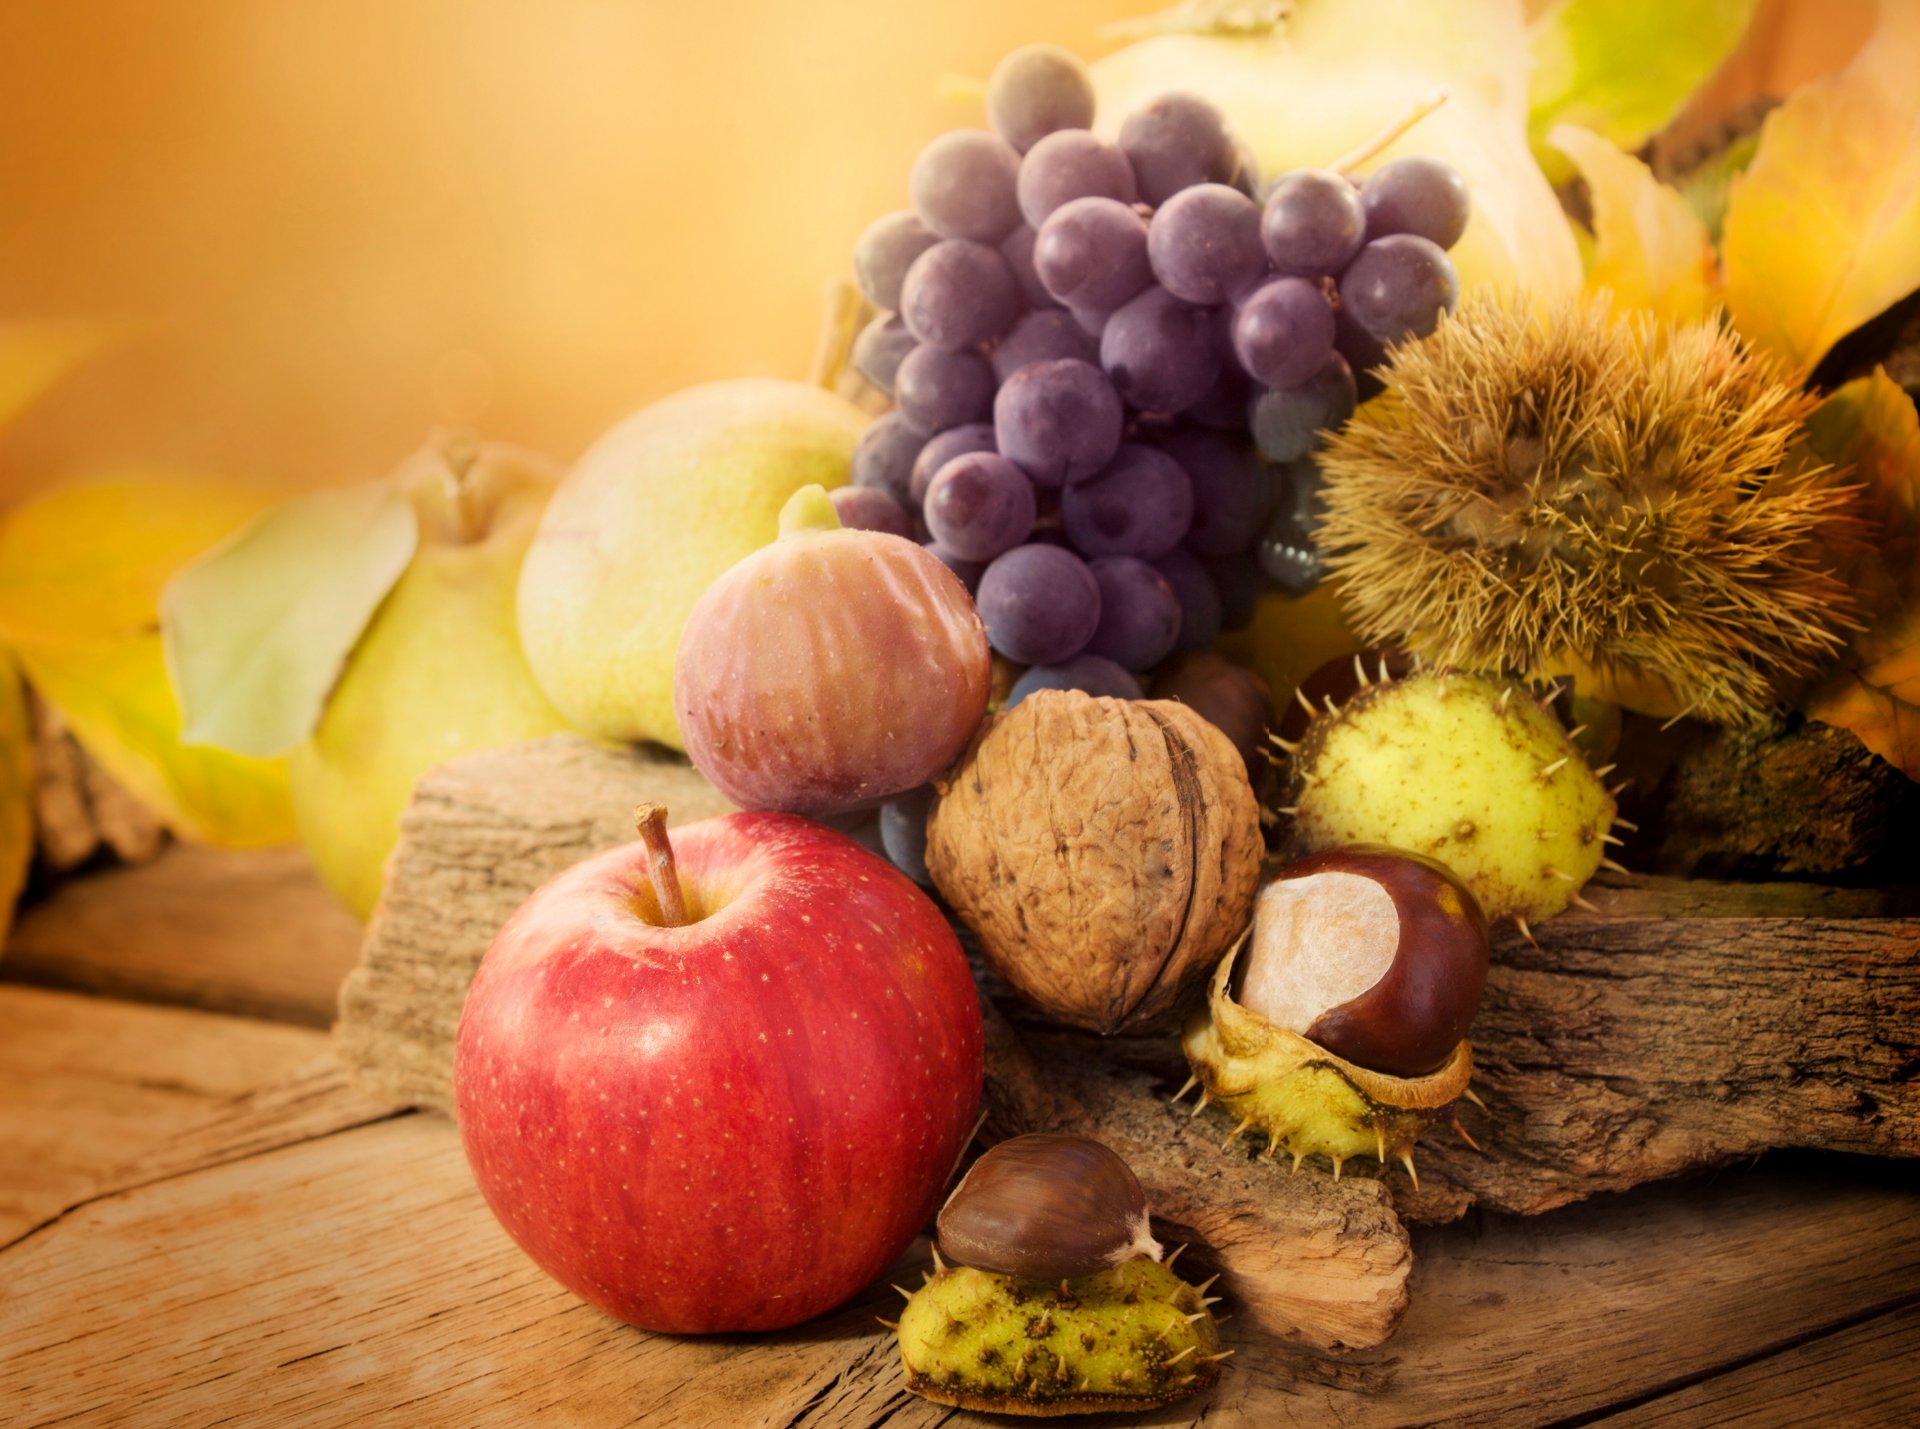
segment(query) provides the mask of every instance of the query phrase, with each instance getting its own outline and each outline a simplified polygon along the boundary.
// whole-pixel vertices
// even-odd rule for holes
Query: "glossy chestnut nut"
[[[1153,680],[1153,698],[1181,701],[1224,732],[1240,753],[1251,775],[1264,770],[1266,759],[1266,736],[1273,716],[1269,688],[1257,673],[1210,650],[1197,649],[1179,652],[1162,666]]]
[[[1054,1280],[1095,1274],[1144,1255],[1158,1262],[1163,1249],[1151,1235],[1144,1194],[1132,1170],[1119,1155],[1100,1142],[1077,1136],[1034,1132],[1002,1142],[981,1156],[950,1196],[935,1222],[940,1251],[960,1264],[995,1273]]]
[[[1236,1000],[1245,1008],[1364,1068],[1402,1077],[1420,1077],[1440,1068],[1462,1040],[1481,1000],[1488,966],[1488,934],[1485,916],[1467,886],[1441,862],[1403,851],[1376,846],[1351,846],[1318,853],[1287,866],[1259,893]]]

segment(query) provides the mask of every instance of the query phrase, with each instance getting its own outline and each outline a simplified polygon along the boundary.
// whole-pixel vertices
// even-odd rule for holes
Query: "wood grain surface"
[[[421,1113],[359,1120],[343,1084],[332,1095],[343,1126],[311,1118],[237,1157],[215,1137],[198,1171],[183,1157],[171,1174],[83,1203],[0,1254],[0,1389],[11,1423],[351,1425],[403,1416],[417,1423],[830,1426],[994,1423],[905,1397],[888,1335],[873,1318],[898,1300],[885,1286],[836,1315],[786,1335],[675,1340],[621,1326],[552,1284],[513,1247],[483,1207],[446,1119]],[[1209,1398],[1131,1423],[1233,1425],[1595,1422],[1620,1405],[1629,1422],[1708,1422],[1731,1405],[1763,1424],[1783,1398],[1838,1424],[1908,1421],[1920,1400],[1913,1307],[1920,1298],[1920,1187],[1908,1166],[1868,1165],[1853,1179],[1816,1162],[1721,1175],[1526,1219],[1480,1213],[1457,1225],[1416,1231],[1410,1308],[1399,1336],[1379,1350],[1335,1358],[1276,1342],[1243,1312],[1226,1323],[1231,1370]],[[910,1278],[927,1256],[918,1245],[889,1279]]]

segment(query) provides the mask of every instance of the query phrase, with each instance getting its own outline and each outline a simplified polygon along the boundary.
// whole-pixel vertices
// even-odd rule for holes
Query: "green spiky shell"
[[[1296,856],[1356,843],[1385,844],[1425,855],[1448,865],[1470,887],[1489,919],[1540,920],[1564,909],[1603,862],[1615,801],[1556,720],[1516,686],[1475,675],[1430,672],[1371,684],[1340,709],[1317,716],[1291,758],[1289,853]]]
[[[910,1297],[896,1327],[909,1390],[930,1400],[980,1411],[1040,1416],[1151,1408],[1176,1402],[1214,1384],[1221,1358],[1218,1331],[1202,1291],[1153,1260],[1141,1258],[1093,1275],[1052,1283],[965,1267],[943,1268]]]
[[[1213,973],[1207,1009],[1190,1020],[1182,1044],[1202,1091],[1201,1105],[1218,1102],[1235,1121],[1234,1137],[1255,1130],[1267,1136],[1269,1159],[1284,1150],[1297,1166],[1305,1158],[1323,1154],[1331,1161],[1336,1178],[1346,1160],[1361,1156],[1398,1161],[1414,1176],[1413,1145],[1421,1133],[1467,1089],[1472,1067],[1471,1047],[1463,1041],[1439,1070],[1418,1078],[1402,1078],[1360,1067],[1239,1005],[1231,995],[1231,975],[1243,943],[1235,947]]]

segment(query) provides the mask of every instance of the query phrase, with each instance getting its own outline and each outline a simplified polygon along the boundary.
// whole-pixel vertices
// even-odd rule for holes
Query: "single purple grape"
[[[998,63],[988,80],[985,99],[986,115],[995,132],[1023,154],[1054,131],[1087,128],[1093,123],[1096,100],[1091,76],[1084,64],[1071,52],[1055,45],[1032,44],[1013,51]]]
[[[1289,462],[1307,454],[1320,444],[1320,433],[1337,429],[1353,414],[1357,398],[1355,380],[1344,358],[1336,351],[1314,377],[1297,388],[1268,390],[1255,396],[1249,408],[1249,425],[1257,448],[1270,461]]]
[[[910,476],[908,508],[915,513],[922,509],[927,488],[940,468],[957,456],[976,451],[996,451],[992,422],[981,421],[968,423],[939,432],[928,439],[914,461]]]
[[[1147,670],[1161,661],[1175,648],[1182,626],[1182,607],[1173,586],[1155,566],[1130,555],[1099,558],[1088,563],[1100,590],[1100,618],[1086,652],[1107,657],[1126,670]]]
[[[1219,365],[1212,313],[1185,303],[1155,285],[1112,314],[1101,334],[1101,365],[1126,403],[1138,411],[1170,414],[1180,412],[1203,397],[1217,380]]]
[[[1032,483],[1019,466],[995,453],[975,452],[957,456],[940,468],[927,489],[923,512],[930,533],[941,547],[967,560],[988,561],[1026,540],[1033,527],[1037,508]]]
[[[952,351],[921,344],[905,357],[896,373],[894,399],[898,410],[923,431],[936,432],[989,417],[997,383],[991,364],[975,351]]]
[[[1256,380],[1271,388],[1295,387],[1311,379],[1325,364],[1335,340],[1335,315],[1319,284],[1299,277],[1281,277],[1265,284],[1247,298],[1239,309],[1233,325],[1233,344],[1240,366]]]
[[[867,381],[891,399],[899,364],[918,343],[897,314],[883,313],[867,324],[856,337],[852,352],[853,365]]]
[[[1049,307],[1027,312],[1015,324],[1012,330],[996,344],[991,357],[994,374],[1003,383],[1022,367],[1034,362],[1071,358],[1093,363],[1098,362],[1098,340],[1084,330],[1071,313],[1062,308]]]
[[[1166,452],[1137,443],[1122,444],[1112,461],[1095,476],[1061,491],[1060,511],[1063,528],[1076,550],[1088,558],[1121,555],[1152,557],[1173,549],[1184,538],[1192,518],[1193,500],[1189,477]]]
[[[1054,211],[1039,228],[1033,256],[1035,269],[1044,287],[1057,301],[1072,308],[1099,311],[1114,311],[1144,289],[1153,279],[1148,256],[1148,226],[1130,206],[1106,197],[1077,198]]]
[[[1327,170],[1304,168],[1281,174],[1267,194],[1262,223],[1262,240],[1275,270],[1282,275],[1317,277],[1338,275],[1358,252],[1366,237],[1365,216],[1360,197],[1346,177]]]
[[[1204,648],[1212,645],[1221,632],[1222,612],[1219,593],[1207,571],[1198,559],[1185,549],[1177,549],[1154,559],[1151,563],[1168,581],[1180,604],[1182,616],[1177,648]]]
[[[1192,487],[1193,517],[1183,543],[1187,549],[1203,557],[1222,557],[1251,547],[1264,523],[1271,504],[1271,485],[1260,461],[1246,441],[1197,427],[1182,427],[1161,438],[1162,449],[1187,473]]]
[[[885,488],[870,486],[844,486],[831,491],[829,497],[843,528],[878,531],[908,539],[912,539],[912,524],[907,512],[898,500]]]
[[[1391,160],[1365,179],[1360,191],[1369,241],[1392,234],[1412,234],[1428,239],[1443,250],[1450,249],[1464,233],[1472,208],[1465,180],[1450,164],[1427,156],[1411,156]]]
[[[1015,681],[1002,708],[1009,711],[1031,694],[1042,689],[1080,691],[1096,697],[1139,699],[1145,695],[1138,680],[1114,661],[1099,655],[1083,653],[1056,664],[1032,666]]]
[[[901,317],[918,341],[953,351],[969,349],[999,337],[1012,326],[1022,307],[1018,285],[1005,259],[996,248],[963,239],[947,239],[924,251],[909,268],[903,284]]]
[[[901,288],[907,270],[918,256],[939,241],[939,236],[926,227],[914,213],[903,210],[883,215],[868,226],[856,242],[853,257],[856,282],[864,296],[878,309],[893,311],[900,307]]]
[[[911,474],[914,461],[927,440],[927,435],[896,411],[882,415],[869,425],[858,440],[852,460],[852,481],[857,486],[878,488],[887,492],[904,507],[910,502]]]
[[[999,244],[999,250],[1013,273],[1022,299],[1030,309],[1050,309],[1059,307],[1057,300],[1048,292],[1035,269],[1033,256],[1038,234],[1033,227],[1022,222]]]
[[[1262,210],[1250,197],[1224,184],[1208,183],[1181,189],[1153,214],[1148,234],[1148,252],[1153,274],[1161,286],[1185,302],[1206,306],[1237,300],[1256,286],[1267,273],[1267,257],[1261,238]]]
[[[1016,191],[1021,156],[1004,140],[983,130],[955,130],[936,137],[919,153],[909,174],[909,192],[913,210],[925,227],[944,239],[965,239],[995,245],[1021,220]]]
[[[1019,369],[999,388],[994,407],[995,437],[999,452],[1019,465],[1036,483],[1061,487],[1091,476],[1107,464],[1119,447],[1124,413],[1120,397],[1099,367],[1070,358],[1031,363]]]
[[[1237,167],[1237,155],[1219,110],[1208,101],[1190,93],[1176,92],[1163,95],[1124,119],[1117,144],[1132,166],[1141,199],[1156,209],[1188,186],[1230,180]]]
[[[1059,546],[1033,543],[1012,548],[990,563],[980,580],[975,602],[993,648],[1012,661],[1032,665],[1057,664],[1081,652],[1099,624],[1100,588],[1085,561]]]
[[[1339,279],[1341,307],[1360,327],[1381,343],[1388,344],[1428,336],[1458,304],[1459,284],[1453,264],[1442,248],[1425,238],[1411,234],[1396,234],[1369,241]]]
[[[1038,230],[1056,210],[1077,199],[1100,197],[1131,205],[1138,197],[1131,168],[1121,152],[1084,129],[1070,129],[1049,134],[1036,144],[1021,163],[1017,187],[1019,209],[1027,223]]]
[[[882,804],[878,812],[878,828],[881,844],[887,858],[902,872],[922,886],[931,886],[932,882],[926,863],[927,824],[935,796],[934,787],[928,783]]]

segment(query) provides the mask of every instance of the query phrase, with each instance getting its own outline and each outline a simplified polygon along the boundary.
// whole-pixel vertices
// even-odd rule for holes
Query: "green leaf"
[[[329,691],[374,613],[409,564],[420,540],[416,508],[391,481],[317,492],[279,507],[177,575],[160,602],[167,661],[185,716],[184,741],[260,757],[282,754],[308,738],[319,721]]]
[[[32,733],[23,687],[16,669],[0,657],[0,946],[4,946],[16,902],[25,883],[34,848]]]
[[[1534,62],[1529,95],[1529,131],[1544,170],[1556,184],[1571,176],[1564,160],[1545,143],[1546,134],[1558,123],[1571,123],[1602,135],[1623,150],[1636,150],[1676,116],[1689,97],[1711,76],[1744,35],[1758,0],[1563,0],[1534,20],[1528,36]]]

